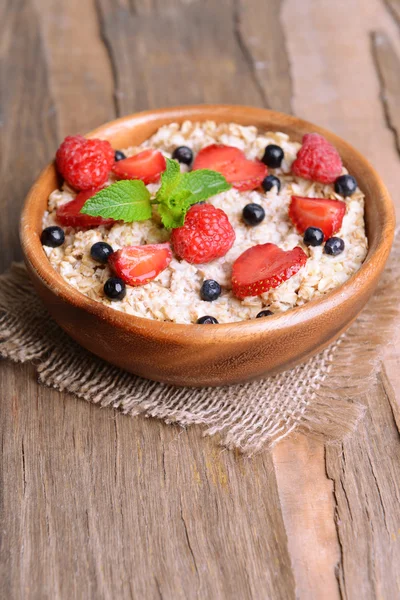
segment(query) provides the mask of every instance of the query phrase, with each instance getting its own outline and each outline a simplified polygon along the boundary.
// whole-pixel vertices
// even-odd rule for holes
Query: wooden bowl
[[[284,114],[262,109],[230,105],[199,105],[148,111],[125,117],[104,125],[90,133],[89,137],[108,139],[115,149],[139,144],[166,123],[188,120],[227,122],[256,126],[262,130],[275,130],[285,132],[299,142],[305,132],[320,132],[337,147],[345,165],[356,178],[366,197],[366,220],[369,251],[362,268],[343,285],[321,298],[311,301],[305,305],[268,318],[208,326],[170,323],[136,317],[115,310],[88,298],[66,283],[50,264],[40,244],[43,217],[49,195],[58,185],[54,163],[47,166],[29,192],[22,212],[20,235],[27,268],[37,291],[52,316],[65,331],[85,348],[109,362],[143,377],[172,384],[194,386],[215,386],[247,381],[288,369],[320,351],[341,334],[357,316],[373,292],[387,260],[393,239],[395,222],[392,202],[381,179],[363,156],[339,137],[310,123]]]

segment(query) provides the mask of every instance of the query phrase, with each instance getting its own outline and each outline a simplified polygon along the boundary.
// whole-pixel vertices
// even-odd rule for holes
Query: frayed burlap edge
[[[102,407],[111,406],[129,415],[141,414],[162,419],[167,423],[178,423],[185,427],[192,424],[202,424],[206,436],[219,434],[223,445],[251,454],[274,444],[296,429],[331,439],[340,439],[355,429],[364,412],[364,405],[358,400],[369,388],[379,365],[379,347],[390,342],[391,323],[398,313],[400,257],[400,236],[397,236],[389,263],[377,291],[361,315],[348,331],[327,349],[304,364],[282,374],[256,382],[228,387],[195,389],[170,386],[149,381],[124,372],[89,353],[67,336],[49,316],[35,293],[23,264],[13,264],[10,270],[0,277],[0,356],[19,362],[35,362],[40,383],[68,392]]]

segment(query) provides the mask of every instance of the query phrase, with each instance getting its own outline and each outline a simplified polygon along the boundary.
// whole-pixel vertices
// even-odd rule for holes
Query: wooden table
[[[37,385],[31,366],[0,364],[2,461],[1,504],[0,597],[9,599],[234,599],[400,599],[400,413],[394,390],[400,395],[400,353],[392,346],[382,353],[382,368],[365,400],[369,412],[356,433],[339,445],[326,445],[299,435],[286,440],[273,451],[251,459],[221,449],[213,439],[203,439],[199,428],[182,429],[152,420],[128,418]],[[142,109],[188,103],[219,102],[250,104],[291,112],[334,130],[365,152],[385,179],[399,208],[400,92],[400,0],[49,0],[4,0],[0,7],[1,105],[1,269],[20,256],[17,229],[20,207],[32,181],[66,134],[86,131],[110,119]]]

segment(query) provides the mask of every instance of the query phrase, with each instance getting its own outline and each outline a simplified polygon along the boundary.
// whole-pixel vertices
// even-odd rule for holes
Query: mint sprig
[[[152,210],[150,201],[151,197],[150,193],[143,182],[140,180],[121,180],[101,190],[89,199],[86,202],[81,210],[82,213],[92,216],[98,216],[126,222],[141,221],[150,219],[152,215]]]
[[[183,225],[186,213],[190,206],[231,188],[231,187],[222,174],[211,170],[198,170],[187,173],[181,173],[179,163],[174,160],[166,158],[166,168],[161,177],[161,185],[153,200],[150,193],[142,181],[138,180],[124,180],[114,183],[98,192],[86,202],[80,212],[85,214],[106,218],[110,218],[128,223],[150,219],[152,215],[152,205],[156,205],[163,224],[166,228],[175,228]]]

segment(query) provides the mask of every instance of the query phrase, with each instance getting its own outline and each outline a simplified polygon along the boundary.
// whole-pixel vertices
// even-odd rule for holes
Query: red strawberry
[[[207,263],[217,258],[224,256],[233,245],[235,238],[235,233],[226,214],[223,210],[215,208],[212,204],[198,204],[191,207],[186,215],[184,226],[173,229],[171,239],[174,250],[179,257],[193,264]]]
[[[101,217],[95,217],[81,213],[80,212],[86,201],[97,193],[101,188],[97,188],[95,189],[87,190],[81,192],[71,201],[58,207],[56,213],[56,218],[59,223],[65,226],[88,228],[95,227],[101,225],[108,225],[116,222],[112,219],[104,219]]]
[[[341,201],[331,199],[319,198],[309,198],[294,196],[293,195],[289,209],[289,216],[299,233],[303,233],[309,227],[317,227],[323,231],[325,240],[329,238],[340,230],[346,210],[346,204]]]
[[[333,183],[337,177],[341,175],[342,171],[342,162],[340,156],[335,147],[331,144],[322,136],[316,133],[303,135],[302,146],[298,152],[295,160],[292,165],[292,172],[297,176],[310,180],[326,184]]]
[[[107,181],[109,173],[114,163],[114,151],[108,141],[97,139],[87,139],[79,135],[66,137],[58,149],[56,155],[56,163],[58,171],[71,186],[78,190],[88,190],[102,185]]]
[[[158,182],[162,172],[166,170],[166,162],[164,157],[161,152],[153,149],[147,149],[131,157],[116,162],[113,167],[113,171],[118,179],[141,179],[146,184]]]
[[[202,169],[210,169],[221,173],[226,179],[230,183],[239,191],[252,190],[260,186],[261,183],[268,173],[267,167],[260,160],[248,160],[242,151],[235,147],[215,144],[212,144],[202,149],[197,155],[193,164],[193,170]]]
[[[257,296],[271,289],[276,287],[297,273],[302,266],[304,266],[307,260],[307,256],[299,246],[290,251],[284,251],[274,244],[268,243],[254,246],[242,253],[236,260],[233,265],[232,274],[232,290],[235,296],[242,299],[248,296]]]
[[[119,277],[128,284],[132,286],[138,286],[146,284],[152,280],[169,265],[172,258],[171,248],[169,243],[162,243],[139,246],[128,246],[116,251],[109,256],[108,263],[115,273]]]

